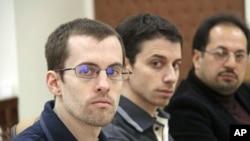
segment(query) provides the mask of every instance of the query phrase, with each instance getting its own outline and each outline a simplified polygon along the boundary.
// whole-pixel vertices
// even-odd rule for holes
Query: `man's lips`
[[[233,79],[237,78],[235,74],[231,73],[221,73],[220,76],[227,79]]]
[[[173,95],[173,91],[171,90],[166,90],[162,89],[157,91],[162,95],[167,97],[171,97]]]
[[[96,100],[93,102],[91,103],[93,104],[100,107],[106,107],[112,105],[110,101],[108,100]]]

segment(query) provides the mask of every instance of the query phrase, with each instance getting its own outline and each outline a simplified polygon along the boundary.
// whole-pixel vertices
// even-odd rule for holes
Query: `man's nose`
[[[173,83],[177,82],[179,75],[179,73],[175,70],[176,69],[172,66],[168,68],[164,75],[163,81],[166,83]]]
[[[236,65],[237,64],[236,59],[234,54],[228,54],[227,58],[226,59],[224,64],[225,66],[230,68],[234,68]]]
[[[106,71],[100,71],[98,77],[96,78],[97,80],[96,90],[98,91],[102,91],[103,93],[107,93],[110,89],[110,80],[107,75]]]

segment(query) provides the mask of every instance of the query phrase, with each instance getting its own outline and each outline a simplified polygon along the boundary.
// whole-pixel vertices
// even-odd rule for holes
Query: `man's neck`
[[[126,86],[128,87],[124,87],[124,89],[122,95],[128,99],[139,107],[145,111],[150,115],[153,117],[155,116],[155,112],[157,108],[156,106],[151,104],[151,103],[148,102],[140,96],[131,90],[130,87]]]

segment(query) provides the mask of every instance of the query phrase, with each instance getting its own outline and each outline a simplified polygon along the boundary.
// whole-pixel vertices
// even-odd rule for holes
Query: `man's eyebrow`
[[[227,48],[226,47],[222,45],[218,45],[215,49],[220,49],[227,50]]]
[[[83,65],[91,65],[95,66],[100,67],[98,64],[91,62],[83,62],[79,64],[76,66]],[[108,66],[108,67],[119,66],[124,66],[120,63],[118,62],[114,62],[116,63],[113,63],[109,65]]]
[[[177,63],[175,62],[181,62],[182,64],[182,58],[178,58],[180,59],[177,59],[173,62]]]
[[[108,66],[109,67],[120,66],[124,66],[122,64],[117,62],[118,63],[114,63]]]
[[[242,49],[240,49],[235,52],[236,53],[247,53],[247,51]]]
[[[168,58],[162,55],[155,54],[151,57],[156,57],[162,59],[168,59]],[[181,57],[177,59],[176,58],[175,62],[178,61],[182,61],[182,57]]]
[[[162,55],[155,54],[150,57],[155,57],[163,59],[168,59],[166,57]]]
[[[91,65],[98,66],[98,65],[92,62],[83,62],[79,64],[76,66],[83,65]]]

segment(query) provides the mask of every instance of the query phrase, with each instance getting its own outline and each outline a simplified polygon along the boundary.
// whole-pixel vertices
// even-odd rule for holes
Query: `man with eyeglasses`
[[[55,96],[55,100],[49,101],[45,104],[44,110],[40,116],[38,121],[18,135],[12,140],[15,141],[81,141],[106,141],[105,135],[101,132],[101,128],[109,123],[115,114],[122,90],[123,80],[126,80],[131,72],[127,71],[125,68],[125,53],[122,40],[116,31],[109,26],[101,22],[84,18],[86,19],[77,19],[61,25],[49,36],[45,48],[45,54],[47,61],[48,70],[46,76],[46,83],[50,92]]]
[[[230,125],[237,124],[250,124],[250,88],[244,83],[244,79],[246,72],[249,51],[250,49],[250,32],[246,25],[238,18],[231,14],[215,14],[205,19],[201,24],[195,34],[193,41],[193,66],[186,79],[181,82],[170,102],[170,104],[164,109],[172,115],[169,123],[171,136],[172,135],[176,141],[229,141],[230,133]]]
[[[172,137],[168,133],[169,128],[168,124],[169,114],[163,111],[162,107],[167,105],[174,92],[179,76],[179,69],[182,59],[181,53],[182,45],[182,36],[176,27],[166,19],[156,15],[146,13],[144,14],[138,14],[125,18],[116,28],[117,32],[121,35],[125,46],[126,54],[126,68],[134,73],[130,75],[128,80],[124,81],[124,87],[117,112],[112,122],[103,128],[104,133],[110,141],[173,141]]]

